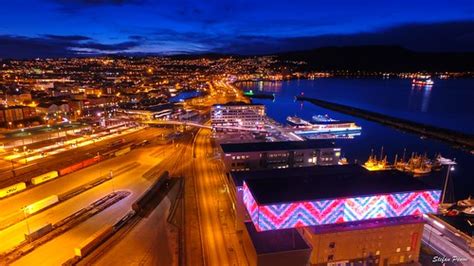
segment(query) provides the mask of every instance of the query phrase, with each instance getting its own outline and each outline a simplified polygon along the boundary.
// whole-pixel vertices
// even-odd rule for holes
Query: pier
[[[340,104],[303,96],[296,96],[295,98],[300,101],[307,101],[324,108],[354,116],[386,125],[409,132],[419,134],[431,138],[441,140],[453,145],[474,151],[474,135],[472,135],[456,131],[416,122],[382,114],[362,109]]]

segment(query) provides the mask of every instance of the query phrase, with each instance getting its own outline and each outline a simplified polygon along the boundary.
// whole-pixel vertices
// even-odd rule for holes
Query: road
[[[446,236],[429,224],[425,224],[424,228],[423,237],[423,242],[432,249],[438,253],[443,257],[450,258],[455,258],[453,257],[464,259],[466,260],[462,262],[456,264],[459,265],[474,265],[474,258],[469,254],[465,251],[457,246]],[[448,263],[449,265],[453,265],[452,263]]]
[[[226,189],[225,175],[220,161],[215,158],[211,141],[211,130],[201,129],[197,134],[195,142],[194,177],[196,184],[200,216],[200,222],[204,249],[205,263],[208,265],[246,265],[248,264],[242,247],[239,242],[240,238],[236,235],[234,219],[232,212],[231,202]]]
[[[88,257],[79,265],[116,265],[120,264],[127,265],[178,265],[178,240],[177,228],[167,222],[167,220],[171,205],[170,197],[174,198],[180,187],[175,187],[171,196],[169,195],[146,217],[140,220],[131,228],[122,233],[121,232],[105,243],[96,251]],[[171,176],[182,176],[186,170],[190,168],[192,162],[191,157],[190,149],[192,141],[192,136],[189,132],[184,134],[181,140],[174,145],[173,156],[168,156],[158,165],[157,169],[158,173],[169,170]]]

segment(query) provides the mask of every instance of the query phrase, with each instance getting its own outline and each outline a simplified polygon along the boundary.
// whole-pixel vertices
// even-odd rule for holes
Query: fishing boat
[[[414,174],[414,176],[420,176],[425,175],[431,172],[432,168],[432,165],[430,161],[426,156],[427,155],[418,155],[414,153],[412,153],[412,155],[405,166],[404,171],[409,172]]]
[[[388,170],[392,168],[387,162],[387,156],[383,156],[383,148],[382,146],[381,151],[380,158],[384,158],[382,159],[377,159],[377,156],[373,154],[373,149],[368,159],[364,164],[363,167],[370,171],[377,171]]]
[[[347,158],[343,157],[341,157],[338,162],[339,165],[347,165],[348,163],[348,162]]]

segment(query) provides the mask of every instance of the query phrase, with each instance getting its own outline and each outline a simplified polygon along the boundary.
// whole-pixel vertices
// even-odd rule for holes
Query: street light
[[[456,164],[455,161],[452,161],[452,163],[447,164],[447,170],[446,174],[444,187],[442,196],[441,200],[441,204],[443,204],[445,199],[447,187],[448,185],[449,176],[450,172],[455,170],[455,169],[454,165]]]
[[[28,221],[28,215],[26,211],[27,207],[26,206],[22,208],[22,210],[23,212],[26,225],[28,234],[28,237],[31,233],[30,228]],[[30,239],[29,236],[28,239]]]

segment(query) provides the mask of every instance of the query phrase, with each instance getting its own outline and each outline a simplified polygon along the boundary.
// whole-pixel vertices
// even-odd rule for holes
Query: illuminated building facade
[[[417,261],[419,257],[420,243],[423,230],[422,214],[435,213],[438,207],[441,191],[433,188],[401,172],[394,170],[371,172],[358,165],[335,165],[241,172],[232,172],[232,183],[235,187],[237,220],[250,223],[257,233],[262,233],[283,230],[296,229],[312,248],[309,263],[313,265],[349,265],[353,263],[357,265],[384,265]],[[243,230],[247,230],[244,225]]]
[[[221,148],[223,152],[223,160],[228,171],[245,171],[263,169],[272,169],[283,168],[302,167],[318,165],[333,165],[338,164],[341,152],[341,148],[336,148],[332,142],[325,140],[309,140],[305,141],[262,142],[242,143],[231,143],[221,144]]]
[[[299,202],[265,205],[258,205],[248,187],[244,181],[243,192],[243,197],[244,203],[253,223],[258,231],[262,231],[289,228],[293,228],[318,225],[324,225],[384,218],[388,218],[419,215],[436,212],[440,196],[440,190],[431,190],[412,192],[370,196]]]
[[[230,103],[221,105],[213,105],[211,109],[211,125],[214,131],[237,131],[239,128],[248,129],[259,129],[263,128],[266,115],[265,106],[262,104],[248,104],[237,102]],[[228,127],[224,130],[222,127]]]

